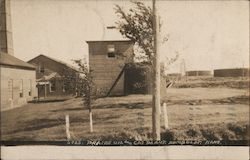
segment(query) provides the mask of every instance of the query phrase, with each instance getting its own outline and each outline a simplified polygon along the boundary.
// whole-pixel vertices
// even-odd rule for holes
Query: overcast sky
[[[249,1],[157,1],[159,12],[163,25],[161,35],[169,35],[169,40],[161,46],[161,58],[163,62],[165,57],[173,57],[177,51],[180,55],[178,61],[170,67],[169,72],[176,72],[180,70],[180,61],[185,60],[187,70],[211,69],[249,66]],[[88,54],[88,47],[85,40],[120,39],[120,34],[114,31],[106,29],[106,26],[113,25],[117,18],[113,10],[114,4],[118,4],[126,8],[130,8],[130,2],[125,0],[43,0],[11,0],[11,6],[14,52],[15,56],[23,60],[27,61],[40,54],[46,55],[71,63],[71,59],[75,59],[82,58]],[[147,4],[152,4],[148,0]]]

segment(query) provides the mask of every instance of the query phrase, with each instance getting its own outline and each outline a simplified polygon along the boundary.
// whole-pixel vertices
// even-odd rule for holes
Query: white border
[[[23,146],[7,147],[1,146],[1,158],[4,160],[31,160],[38,159],[42,160],[46,159],[53,160],[61,159],[59,160],[86,159],[143,159],[170,159],[175,160],[200,159],[219,160],[217,159],[238,160],[249,160],[249,147],[235,147],[227,146],[229,147],[221,146],[217,147],[201,146],[178,146],[156,147],[99,147],[95,146],[91,147],[86,147],[72,146],[68,147],[60,146]]]

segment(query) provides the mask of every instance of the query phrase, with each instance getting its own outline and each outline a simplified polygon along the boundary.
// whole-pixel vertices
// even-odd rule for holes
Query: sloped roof
[[[52,58],[46,55],[41,54],[28,61],[28,63],[37,58],[41,56],[45,57],[54,61],[63,65],[76,71],[79,72],[79,69],[62,61],[55,58]]]
[[[26,69],[30,69],[35,70],[35,66],[34,66],[19,59],[9,54],[5,53],[2,53],[1,51],[0,56],[0,65],[12,67],[17,68]]]
[[[51,73],[51,74],[47,76],[43,76],[42,78],[38,79],[37,78],[37,82],[47,81],[52,79],[55,78],[60,78],[61,77],[58,73],[55,72]]]
[[[131,40],[123,36],[118,30],[119,29],[113,28],[111,29],[106,29],[103,34],[101,38],[99,39],[92,39],[86,40],[87,43],[90,42],[107,41],[131,41]]]

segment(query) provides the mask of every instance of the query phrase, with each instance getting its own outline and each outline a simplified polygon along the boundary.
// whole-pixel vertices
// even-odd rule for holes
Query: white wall
[[[1,111],[11,109],[17,107],[19,107],[25,104],[29,101],[33,99],[35,97],[37,97],[36,80],[35,70],[28,70],[12,68],[8,68],[3,66],[0,66],[0,71],[1,81],[0,83],[1,91],[0,95],[1,99]],[[21,79],[23,83],[23,97],[20,97],[20,83]],[[30,81],[31,79],[31,96],[29,95]],[[11,80],[13,82],[12,85],[8,82]],[[11,90],[12,87],[12,92]]]

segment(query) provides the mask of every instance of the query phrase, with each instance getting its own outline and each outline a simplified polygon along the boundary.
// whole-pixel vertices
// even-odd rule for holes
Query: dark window
[[[40,73],[44,73],[45,72],[44,65],[45,64],[41,63],[39,65],[39,71]]]
[[[51,80],[53,81],[50,81],[50,92],[54,92],[56,88],[55,85],[55,80]]]
[[[109,59],[110,58],[114,58],[115,57],[115,53],[111,52],[109,53],[108,54]]]
[[[107,57],[110,58],[114,58],[115,56],[115,45],[111,44],[107,46]]]
[[[32,96],[32,80],[30,78],[29,83],[29,96]]]
[[[19,84],[20,82],[19,87],[19,96],[22,97],[23,97],[23,80],[20,80]]]

